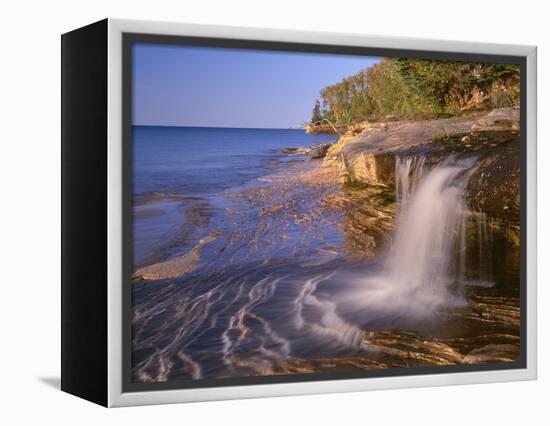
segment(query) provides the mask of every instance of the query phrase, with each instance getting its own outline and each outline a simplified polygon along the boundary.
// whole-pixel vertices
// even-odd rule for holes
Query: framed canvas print
[[[536,52],[535,47],[117,20],[107,19],[62,35],[62,390],[103,405],[114,406],[536,379]]]

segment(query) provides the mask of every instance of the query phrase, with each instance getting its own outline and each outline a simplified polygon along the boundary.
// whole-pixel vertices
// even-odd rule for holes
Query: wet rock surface
[[[137,270],[132,278],[135,280],[161,280],[180,277],[185,274],[193,271],[198,268],[200,259],[200,254],[204,246],[215,240],[215,239],[219,237],[219,233],[213,232],[200,240],[197,245],[193,247],[190,251],[180,256],[161,262],[146,266]]]
[[[520,354],[519,319],[519,300],[511,298],[497,298],[478,295],[472,297],[469,301],[471,305],[460,312],[448,313],[448,322],[454,322],[453,327],[443,323],[438,326],[439,330],[432,330],[431,334],[405,330],[365,331],[364,342],[367,349],[360,356],[344,359],[291,359],[284,362],[277,371],[281,374],[314,372],[315,371],[331,372],[352,371],[385,368],[400,368],[424,366],[447,366],[452,365],[509,362],[518,361]]]
[[[328,149],[333,145],[329,143],[327,144],[322,144],[317,146],[310,149],[307,154],[313,159],[317,159],[324,158],[328,150]]]
[[[315,162],[298,162],[291,164],[273,165],[273,174],[261,178],[261,184],[239,192],[226,194],[228,202],[223,213],[231,226],[224,227],[219,219],[202,223],[205,233],[216,231],[216,239],[203,246],[193,270],[174,280],[136,281],[134,285],[134,378],[138,381],[158,381],[218,377],[364,371],[373,369],[511,362],[518,361],[520,350],[520,311],[516,278],[512,277],[512,286],[467,287],[465,295],[466,305],[438,312],[433,320],[404,326],[382,328],[366,326],[360,331],[360,348],[337,349],[338,357],[331,353],[330,345],[341,345],[335,335],[326,339],[327,355],[318,350],[309,351],[308,330],[320,326],[314,323],[304,328],[289,352],[288,345],[280,330],[288,315],[281,306],[284,301],[307,296],[286,295],[286,291],[298,291],[307,280],[300,278],[277,282],[277,273],[283,277],[313,268],[330,271],[335,263],[350,259],[362,261],[382,255],[390,248],[396,223],[396,195],[387,185],[357,182],[341,184],[338,169],[332,165]],[[196,349],[198,335],[208,342],[205,352]],[[241,305],[234,305],[241,297]]]
[[[520,203],[514,206],[519,176],[517,150],[519,134],[516,127],[517,110],[508,109],[480,116],[443,120],[418,127],[413,123],[376,124],[370,131],[344,137],[328,150],[325,162],[302,159],[265,164],[271,172],[248,185],[214,200],[169,198],[182,203],[178,213],[185,215],[187,227],[142,266],[146,272],[177,272],[176,277],[143,275],[133,283],[134,314],[133,377],[137,382],[323,372],[350,372],[374,369],[512,362],[520,359],[519,241],[512,242]],[[482,158],[465,189],[471,211],[465,213],[465,284],[449,289],[461,303],[434,311],[433,316],[418,321],[393,319],[383,306],[367,322],[359,319],[370,308],[361,308],[358,314],[346,313],[332,296],[345,288],[346,280],[318,288],[319,283],[341,269],[372,264],[363,274],[375,276],[391,249],[400,220],[398,213],[400,200],[396,190],[396,156],[423,157],[428,171],[450,156]],[[363,302],[372,308],[368,296]],[[441,134],[441,121],[447,130]]]
[[[285,148],[279,151],[280,153],[290,155],[306,155],[313,159],[319,159],[324,158],[330,147],[334,144],[330,142],[331,143],[324,143],[317,145],[313,147],[301,147]]]

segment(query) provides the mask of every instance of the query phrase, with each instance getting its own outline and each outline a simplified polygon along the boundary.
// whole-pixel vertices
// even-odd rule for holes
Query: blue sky
[[[134,96],[133,123],[137,125],[158,125],[224,127],[281,128],[295,127],[310,119],[313,105],[321,89],[378,62],[379,58],[369,57],[219,48],[141,44],[133,46],[133,90]]]

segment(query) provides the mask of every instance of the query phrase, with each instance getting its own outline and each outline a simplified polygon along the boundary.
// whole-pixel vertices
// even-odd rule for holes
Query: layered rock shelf
[[[432,167],[453,156],[457,158],[465,158],[476,157],[478,165],[469,181],[467,192],[467,201],[473,210],[481,210],[490,217],[512,229],[512,234],[519,233],[520,201],[519,197],[520,165],[520,151],[519,110],[514,108],[500,108],[486,113],[443,119],[420,121],[395,121],[375,123],[365,123],[354,127],[340,138],[328,151],[324,162],[338,168],[341,181],[353,184],[379,184],[394,188],[396,157],[424,157],[426,167]]]

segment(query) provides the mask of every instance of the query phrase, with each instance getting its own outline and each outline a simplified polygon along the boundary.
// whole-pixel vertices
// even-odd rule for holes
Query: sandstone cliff
[[[341,181],[351,183],[381,184],[393,187],[395,183],[395,171],[396,157],[423,157],[426,166],[431,167],[452,156],[460,158],[476,157],[478,165],[468,183],[467,200],[473,210],[481,210],[491,217],[512,227],[514,233],[519,232],[520,200],[520,155],[519,108],[500,108],[488,112],[445,119],[421,121],[395,121],[376,123],[364,123],[351,129],[339,139],[337,143],[328,150],[325,162],[338,166]]]

